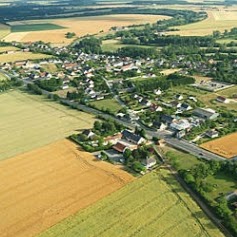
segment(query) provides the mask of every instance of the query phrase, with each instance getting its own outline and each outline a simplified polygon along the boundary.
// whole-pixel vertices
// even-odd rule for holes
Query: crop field
[[[74,39],[66,39],[64,35],[68,32],[75,32],[78,37],[83,36],[89,34],[96,34],[102,31],[107,32],[111,27],[115,26],[119,27],[137,24],[152,23],[158,20],[170,18],[166,16],[152,15],[138,15],[134,14],[128,15],[125,14],[123,15],[96,16],[91,17],[69,18],[63,19],[59,19],[41,20],[16,22],[11,24],[47,24],[53,24],[66,28],[50,31],[51,30],[28,32],[18,32],[9,34],[8,36],[4,38],[5,41],[9,41],[32,42],[41,40],[45,42],[50,42],[56,44],[69,44]]]
[[[2,24],[0,24],[0,39],[1,39],[8,35],[9,33],[10,35],[10,27],[6,25]]]
[[[181,237],[199,236],[223,237],[222,233],[218,230],[186,192],[184,191],[167,170],[160,170],[146,175],[125,186],[125,187],[75,215],[68,218],[40,235],[40,237],[63,237],[86,236],[94,237],[95,236],[105,237],[140,236],[147,236],[151,237],[155,236],[170,237],[170,236]]]
[[[90,103],[92,105],[98,109],[100,110],[104,110],[108,109],[112,112],[116,112],[115,113],[119,111],[122,107],[121,106],[116,100],[112,99],[103,99],[105,100],[94,101]]]
[[[52,30],[63,29],[64,27],[57,25],[48,23],[46,24],[26,24],[20,25],[22,24],[16,25],[11,26],[11,32],[22,32],[37,31]]]
[[[95,160],[95,157],[90,154],[80,150],[77,145],[65,139],[53,143],[7,160],[0,162],[0,178],[3,185],[0,186],[0,211],[0,229],[1,237],[27,237],[34,236],[38,233],[50,227],[63,219],[88,206],[120,188],[130,181],[134,179],[133,176],[118,168],[106,162]]]
[[[2,46],[4,47],[0,47],[0,53],[2,53],[10,51],[19,51],[20,49],[16,47],[12,46]]]
[[[200,146],[205,149],[212,152],[222,156],[228,159],[230,159],[237,156],[237,145],[236,147],[237,141],[237,132],[232,134],[231,134],[205,143],[201,145]]]
[[[0,109],[1,113],[0,120],[0,160],[6,159],[21,153],[37,148],[68,136],[76,132],[76,130],[81,129],[91,128],[95,120],[93,116],[82,112],[77,111],[51,101],[41,96],[30,95],[16,91],[12,91],[8,93],[0,94]]]
[[[207,11],[208,15],[208,17],[206,20],[199,22],[182,26],[181,26],[177,28],[181,31],[175,32],[181,35],[199,35],[203,36],[204,35],[208,35],[212,34],[213,31],[218,30],[222,32],[226,29],[230,29],[237,26],[237,10],[233,11],[220,9],[220,10]]]
[[[20,52],[16,51],[16,52],[9,54],[0,54],[0,63],[11,62],[21,61],[26,60],[35,60],[39,59],[52,58],[52,56],[50,55],[43,54],[39,53],[25,52]]]

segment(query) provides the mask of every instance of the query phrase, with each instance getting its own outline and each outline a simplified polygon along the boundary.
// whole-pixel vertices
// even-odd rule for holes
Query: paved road
[[[119,123],[120,123],[126,127],[131,129],[135,129],[136,126],[143,128],[146,132],[146,134],[150,137],[148,138],[157,137],[165,140],[167,144],[175,148],[189,153],[200,158],[206,159],[209,160],[225,160],[225,158],[207,151],[199,147],[194,144],[182,139],[180,140],[176,138],[172,137],[172,132],[166,130],[164,131],[159,131],[159,132],[153,129],[147,127],[142,124],[138,121],[134,122],[132,122],[114,117],[114,116],[110,115],[96,109],[89,107],[85,105],[79,104],[76,102],[70,101],[66,99],[61,99],[61,101],[70,106],[73,106],[85,112],[93,114],[97,116],[101,116],[105,119],[111,119]],[[24,81],[23,79],[25,86],[29,83],[33,83],[29,80],[25,79]],[[51,94],[50,92],[43,90],[42,89],[43,94],[47,95]]]

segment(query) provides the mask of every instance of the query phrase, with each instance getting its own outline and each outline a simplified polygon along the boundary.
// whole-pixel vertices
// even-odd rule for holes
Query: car
[[[199,153],[200,156],[203,156],[203,153]]]

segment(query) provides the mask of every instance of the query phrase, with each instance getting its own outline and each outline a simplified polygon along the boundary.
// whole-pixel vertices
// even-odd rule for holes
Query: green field
[[[31,24],[19,25],[15,25],[11,26],[11,32],[23,32],[36,31],[53,30],[63,29],[66,28],[55,24],[47,23],[42,24],[44,23],[40,24]]]
[[[158,170],[158,171],[150,173],[129,184],[123,188],[86,209],[66,219],[38,236],[43,237],[73,237],[77,236],[92,237],[104,237],[147,236],[151,237],[155,236],[164,237],[169,237],[173,236],[178,237],[222,237],[224,236],[205,215],[199,207],[174,179],[172,175],[166,170]]]
[[[167,150],[166,151],[165,155],[169,162],[178,169],[189,169],[193,166],[201,163],[196,157],[188,153],[187,153],[167,147],[165,150]]]
[[[0,160],[5,159],[47,144],[66,137],[74,133],[78,129],[91,128],[94,122],[94,117],[88,114],[77,111],[51,101],[41,96],[30,95],[16,91],[10,91],[12,92],[0,94],[0,109],[1,113],[0,120]]]
[[[90,103],[93,106],[100,110],[105,110],[107,109],[114,113],[116,113],[122,108],[120,104],[114,99],[103,99],[105,100],[94,101]]]
[[[105,52],[115,52],[119,49],[125,47],[132,47],[149,48],[155,48],[153,49],[157,48],[158,50],[158,47],[149,46],[143,45],[131,45],[123,44],[118,40],[106,40],[102,42],[102,50]]]
[[[0,82],[3,81],[4,81],[8,80],[7,76],[0,72]]]

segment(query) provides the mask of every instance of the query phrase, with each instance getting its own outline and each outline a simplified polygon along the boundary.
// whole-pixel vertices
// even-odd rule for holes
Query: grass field
[[[72,134],[79,129],[91,128],[94,122],[94,117],[88,114],[77,111],[50,101],[40,96],[31,95],[15,91],[13,91],[8,93],[0,94],[0,109],[1,113],[0,120],[0,160],[8,158],[16,155],[50,143],[63,138]]]
[[[26,60],[34,60],[48,58],[52,58],[52,56],[50,55],[43,54],[39,53],[25,52],[20,52],[16,51],[16,52],[9,54],[0,54],[0,63],[11,62],[21,61]]]
[[[188,153],[183,152],[169,147],[165,147],[165,155],[169,162],[177,168],[175,169],[184,169],[188,170],[189,169],[195,165],[200,163],[200,161],[194,156]]]
[[[230,11],[230,9],[226,10],[222,9],[218,10],[207,11],[208,15],[208,18],[203,21],[178,27],[177,28],[181,31],[175,32],[181,35],[208,35],[212,34],[213,31],[218,30],[222,32],[226,29],[230,29],[237,26],[237,11]]]
[[[64,27],[58,25],[47,23],[45,24],[25,24],[15,25],[11,26],[11,32],[24,32],[37,31],[54,30],[60,29],[64,29]]]
[[[237,156],[237,132],[236,132],[218,139],[213,140],[208,142],[201,145],[200,146],[205,149],[222,156],[228,159],[230,159],[236,156]]]
[[[149,46],[141,45],[129,45],[123,44],[118,40],[106,40],[102,42],[102,50],[105,52],[115,52],[119,49],[123,47],[132,47],[147,48],[151,48],[158,49],[158,47]]]
[[[152,15],[139,15],[133,14],[129,15],[123,14],[125,15],[116,15],[100,16],[86,17],[76,18],[56,19],[44,20],[26,21],[11,23],[12,24],[53,24],[66,28],[51,31],[47,31],[21,32],[12,33],[5,38],[4,37],[5,41],[11,41],[32,42],[41,40],[46,42],[50,42],[56,44],[69,44],[74,39],[66,39],[64,35],[68,32],[75,32],[78,37],[83,36],[89,34],[95,34],[101,31],[107,32],[111,27],[116,26],[120,27],[123,26],[146,23],[152,23],[157,21],[157,20],[170,18],[166,16]]]
[[[38,233],[46,229],[81,209],[86,207],[120,188],[130,181],[134,179],[131,175],[112,165],[106,162],[98,161],[90,154],[79,150],[78,146],[68,140],[61,140],[51,144],[24,154],[15,157],[11,159],[0,162],[0,178],[3,185],[0,186],[0,220],[1,218],[0,227],[1,237],[27,237],[34,236]]]
[[[112,112],[116,113],[122,108],[120,104],[114,99],[103,99],[105,100],[94,101],[90,103],[90,104],[94,106],[98,109],[100,110],[103,109],[103,110],[108,109]]]
[[[151,173],[127,185],[123,188],[86,209],[63,221],[40,235],[40,237],[64,237],[85,236],[96,237],[94,236],[107,237],[133,236],[140,237],[148,236],[171,237],[169,236],[181,237],[200,236],[223,237],[222,233],[218,230],[204,214],[194,201],[190,197],[178,184],[167,170],[160,170]]]
[[[0,71],[0,82],[3,81],[4,81],[8,80],[7,76],[6,76],[2,73]]]

